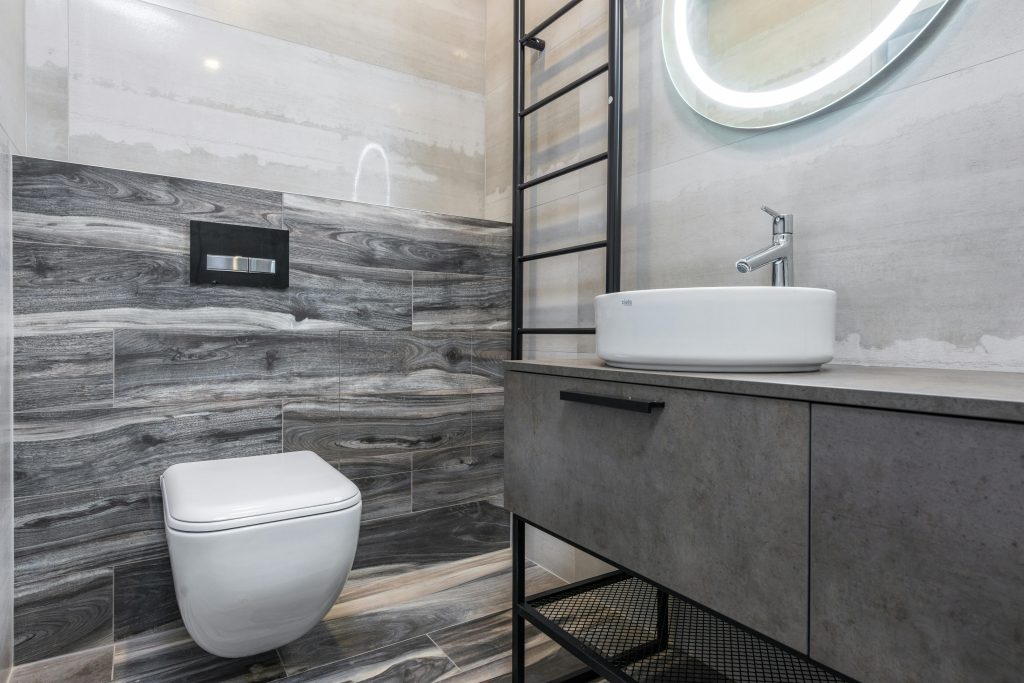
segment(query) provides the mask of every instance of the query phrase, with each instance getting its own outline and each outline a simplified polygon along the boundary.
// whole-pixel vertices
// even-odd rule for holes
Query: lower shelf
[[[616,572],[593,580],[530,597],[518,610],[521,614],[604,677],[613,680],[641,683],[654,682],[681,683],[844,683],[850,680],[821,666],[805,657],[726,620],[684,598],[660,590],[646,581],[623,572]]]

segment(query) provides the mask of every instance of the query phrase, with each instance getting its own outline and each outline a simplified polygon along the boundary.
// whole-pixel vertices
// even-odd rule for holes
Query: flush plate
[[[266,287],[282,289],[288,287],[288,231],[284,230],[195,221],[190,222],[190,282],[194,284],[216,284],[221,285]]]

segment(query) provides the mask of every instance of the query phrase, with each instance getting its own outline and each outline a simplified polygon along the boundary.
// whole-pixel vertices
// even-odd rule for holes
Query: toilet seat
[[[357,505],[361,500],[359,489],[353,483],[311,451],[297,451],[277,454],[177,464],[168,468],[161,478],[164,500],[166,526],[179,531],[194,532],[218,531],[338,511]]]

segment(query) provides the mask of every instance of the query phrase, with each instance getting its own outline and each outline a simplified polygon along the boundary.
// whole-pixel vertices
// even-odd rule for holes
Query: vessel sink
[[[836,293],[832,290],[796,287],[708,287],[627,291],[596,296],[596,354],[610,366],[634,369],[709,372],[799,372],[816,370],[833,358],[834,349]]]

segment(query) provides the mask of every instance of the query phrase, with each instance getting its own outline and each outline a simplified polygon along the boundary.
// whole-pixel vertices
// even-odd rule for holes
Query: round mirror
[[[663,0],[662,33],[665,62],[674,85],[685,101],[697,112],[716,123],[739,128],[770,128],[808,117],[854,92],[893,62],[931,24],[949,0],[692,0]]]

